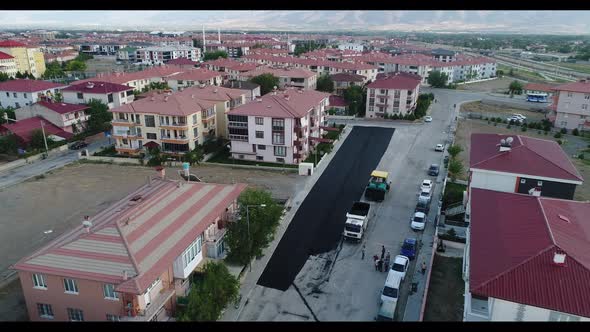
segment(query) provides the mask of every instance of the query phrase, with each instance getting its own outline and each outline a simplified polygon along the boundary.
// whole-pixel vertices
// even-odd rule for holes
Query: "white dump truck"
[[[367,227],[370,217],[371,207],[371,203],[361,202],[354,202],[350,210],[346,215],[347,221],[346,219],[345,228],[343,234],[346,238],[359,241],[362,239],[363,234]]]

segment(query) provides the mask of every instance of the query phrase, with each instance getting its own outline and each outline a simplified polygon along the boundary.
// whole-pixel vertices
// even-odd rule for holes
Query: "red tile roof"
[[[110,110],[110,112],[119,113],[141,113],[165,115],[178,116],[187,116],[214,107],[215,103],[199,98],[191,92],[199,87],[191,87],[179,92],[171,93],[163,93],[153,92],[144,98],[135,101],[129,104],[125,104]]]
[[[26,47],[28,46],[24,44],[16,41],[10,40],[6,40],[4,41],[0,41],[0,48],[5,48],[22,47]]]
[[[62,114],[66,114],[72,112],[81,111],[87,109],[89,109],[89,107],[85,105],[71,104],[67,103],[55,102],[39,101],[37,104],[45,107],[57,113]]]
[[[546,84],[533,83],[529,83],[524,86],[524,90],[540,91],[547,92],[554,92],[555,90],[555,86],[550,85]]]
[[[165,64],[169,65],[196,65],[199,63],[186,58],[181,58],[183,57],[175,59],[170,60]]]
[[[301,90],[291,88],[277,91],[276,96],[271,92],[261,97],[258,101],[254,101],[237,107],[226,114],[234,115],[259,116],[285,118],[300,118],[304,116],[309,112],[311,108],[315,107],[324,99],[329,98],[330,94],[312,90]]]
[[[0,60],[13,59],[14,57],[10,55],[3,52],[0,52]]]
[[[330,106],[343,107],[347,107],[348,105],[348,104],[345,99],[340,96],[335,95],[331,95],[329,98],[329,104]]]
[[[477,133],[471,135],[470,168],[522,174],[575,181],[583,181],[582,177],[559,145],[553,141],[538,139],[525,136],[515,135],[485,134]],[[505,139],[512,136],[514,140],[510,151],[499,152],[499,144],[501,139]]]
[[[134,294],[142,294],[152,282],[171,266],[177,257],[225,211],[247,186],[243,184],[180,183],[176,181],[157,178],[91,218],[92,225],[88,233],[81,224],[31,255],[20,260],[14,267],[18,270],[45,273],[55,275],[112,283],[116,285],[116,291]],[[132,200],[139,196],[139,200]]]
[[[366,78],[362,75],[353,74],[347,73],[340,73],[336,74],[330,75],[330,77],[333,81],[338,82],[363,82]]]
[[[97,81],[114,83],[123,85],[136,80],[147,80],[159,78],[164,78],[178,73],[186,71],[179,66],[173,65],[165,65],[163,66],[156,66],[140,71],[128,73],[124,73],[118,72],[110,74],[100,74],[94,78],[76,81],[72,84],[77,84],[92,81]]]
[[[382,89],[412,90],[415,89],[420,85],[421,80],[420,76],[406,73],[394,73],[396,74],[386,76],[386,77],[378,79],[366,86],[369,88]]]
[[[560,91],[567,91],[585,93],[590,93],[590,80],[587,80],[583,82],[576,82],[564,84],[555,87],[555,90]]]
[[[590,225],[587,221],[590,214],[590,203],[502,192],[473,188],[471,194],[471,219],[469,269],[470,289],[471,293],[587,317],[590,317],[590,254]],[[557,252],[566,254],[565,266],[558,266],[553,263],[553,256]]]
[[[105,94],[130,90],[132,90],[135,88],[125,85],[112,83],[95,80],[91,81],[87,81],[86,83],[81,83],[72,85],[62,90],[65,92],[70,91],[90,93],[97,94]],[[95,85],[92,86],[88,85],[91,83]]]
[[[54,83],[46,81],[39,80],[23,79],[14,79],[16,80],[11,80],[0,83],[0,91],[21,92],[35,92],[44,91],[52,89],[59,89],[67,87],[67,85],[59,83]]]
[[[44,129],[47,136],[51,135],[55,135],[66,139],[71,138],[73,134],[65,131],[46,120],[41,117],[37,116],[37,117],[28,118],[13,123],[0,125],[0,127],[14,134],[23,142],[27,144],[31,141],[32,135],[32,131],[36,129],[41,129],[41,121],[44,121]]]
[[[165,80],[169,81],[172,80],[182,80],[201,81],[205,81],[221,75],[221,73],[216,71],[212,71],[204,68],[197,69],[193,69],[189,70],[176,74],[167,77]]]

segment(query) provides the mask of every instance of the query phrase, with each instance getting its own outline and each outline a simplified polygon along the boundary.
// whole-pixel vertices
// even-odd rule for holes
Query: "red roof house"
[[[378,79],[368,85],[367,84],[367,88],[377,89],[400,90],[414,90],[419,86],[421,81],[421,77],[413,74],[405,73],[398,72],[380,79]]]
[[[7,135],[14,134],[17,138],[18,141],[21,146],[26,146],[30,143],[32,136],[32,132],[37,129],[41,130],[41,121],[45,122],[43,125],[46,136],[54,135],[66,139],[72,138],[73,134],[65,131],[41,117],[37,116],[15,122],[7,123],[0,126],[0,135]]]
[[[473,188],[471,195],[471,216],[469,254],[469,291],[475,295],[493,298],[590,318],[590,226],[587,218],[590,214],[590,202],[580,202],[528,195],[502,192]]]
[[[31,93],[34,92],[38,92],[55,89],[61,89],[66,87],[67,85],[59,83],[55,83],[41,80],[21,79],[16,79],[14,80],[10,80],[0,83],[0,91],[19,92],[27,92]]]
[[[10,40],[3,40],[5,41],[0,41],[0,48],[9,48],[22,47],[26,47],[28,46],[24,44],[16,41]]]

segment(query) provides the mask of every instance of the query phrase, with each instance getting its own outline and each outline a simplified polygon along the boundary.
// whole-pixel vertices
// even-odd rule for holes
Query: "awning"
[[[143,146],[147,148],[158,148],[160,145],[157,143],[153,141],[148,141],[150,142],[145,143]]]

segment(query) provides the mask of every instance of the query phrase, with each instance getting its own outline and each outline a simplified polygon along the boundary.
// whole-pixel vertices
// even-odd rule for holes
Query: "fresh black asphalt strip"
[[[304,265],[310,255],[315,255],[335,249],[340,239],[344,226],[346,213],[354,201],[361,199],[371,172],[376,168],[388,146],[394,132],[394,128],[370,127],[358,127],[354,127],[323,173],[302,203],[282,238],[258,281],[258,285],[283,291],[287,290]]]

